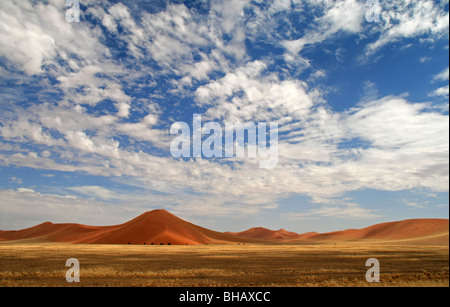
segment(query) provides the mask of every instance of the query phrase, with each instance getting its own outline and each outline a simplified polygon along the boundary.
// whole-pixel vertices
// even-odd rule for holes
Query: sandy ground
[[[168,287],[346,287],[356,286],[361,287],[395,286],[408,287],[426,286],[437,287],[449,287],[449,247],[439,246],[339,244],[335,245],[255,245],[251,244],[183,246],[91,245],[39,243],[32,241],[10,242],[0,243],[0,286],[22,286],[105,287],[109,286]],[[65,265],[68,258],[77,258],[80,263],[80,283],[68,283],[65,277],[68,269]],[[368,258],[377,258],[380,263],[380,283],[368,283],[365,277],[368,269],[365,265]]]

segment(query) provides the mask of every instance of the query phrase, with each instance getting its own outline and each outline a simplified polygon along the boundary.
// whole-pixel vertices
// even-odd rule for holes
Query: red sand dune
[[[344,241],[374,240],[381,241],[402,241],[406,243],[449,245],[449,219],[416,219],[414,220],[408,220],[378,224],[362,229],[352,229],[341,231],[319,234],[309,238],[310,241],[333,241],[337,242]]]
[[[242,237],[249,238],[264,240],[284,240],[282,241],[291,240],[296,240],[305,239],[318,234],[318,233],[314,232],[303,234],[299,234],[294,232],[290,232],[283,229],[276,231],[268,229],[261,227],[257,227],[241,232],[234,233],[230,232],[228,233],[231,234]]]
[[[243,243],[295,242],[302,243],[353,241],[369,240],[399,242],[411,244],[449,245],[449,220],[432,219],[410,220],[380,224],[357,230],[353,229],[322,234],[313,233],[299,234],[283,230],[275,231],[263,228],[254,228],[240,233],[222,233],[203,228],[183,220],[164,210],[155,210],[143,214],[130,221],[120,225],[110,226],[89,226],[77,224],[55,224],[48,222],[27,229],[16,231],[0,231],[0,241],[21,240],[27,240],[34,239],[42,241],[87,244],[160,244],[185,245]]]

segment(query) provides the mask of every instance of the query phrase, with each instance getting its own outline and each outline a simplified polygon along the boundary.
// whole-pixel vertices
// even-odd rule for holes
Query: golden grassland
[[[383,287],[449,287],[449,248],[440,246],[378,245],[349,244],[343,245],[217,245],[189,246],[83,245],[40,243],[0,243],[0,286],[75,287],[132,287],[297,287]],[[368,258],[376,258],[380,261],[381,273],[381,283],[367,283],[365,276],[368,269],[365,265]],[[77,258],[80,263],[80,283],[68,283],[65,278],[68,269],[65,265],[68,258]]]

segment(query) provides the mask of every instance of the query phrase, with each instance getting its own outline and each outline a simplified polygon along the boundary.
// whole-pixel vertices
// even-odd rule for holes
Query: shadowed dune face
[[[0,231],[0,241],[23,240],[38,239],[42,241],[85,244],[100,244],[179,245],[221,244],[244,243],[274,243],[278,242],[305,243],[359,241],[377,241],[381,242],[392,241],[399,243],[429,245],[449,245],[449,220],[432,219],[409,220],[379,224],[362,229],[356,229],[320,234],[314,232],[302,234],[287,231],[283,229],[276,231],[260,227],[237,233],[222,233],[203,228],[183,220],[164,210],[155,210],[143,214],[121,225],[109,226],[89,226],[77,224],[55,224],[48,222],[27,229],[16,231]]]

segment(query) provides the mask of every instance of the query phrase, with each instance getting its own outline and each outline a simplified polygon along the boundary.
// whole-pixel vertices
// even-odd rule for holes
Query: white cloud
[[[436,81],[448,81],[449,79],[449,67],[448,67],[445,69],[440,73],[434,76],[433,80]]]
[[[357,33],[361,31],[364,18],[365,8],[363,3],[355,0],[343,0],[339,1],[323,1],[322,5],[326,2],[325,8],[323,10],[323,15],[317,18],[314,23],[315,27],[309,31],[301,38],[294,40],[288,40],[281,43],[287,49],[288,53],[284,59],[289,60],[297,58],[300,51],[302,51],[306,45],[310,45],[320,43],[326,40],[335,38],[339,32],[348,33]],[[311,5],[317,5],[318,3],[311,1]]]
[[[212,10],[217,14],[220,20],[221,26],[225,33],[229,33],[232,32],[242,19],[244,16],[244,7],[250,2],[247,0],[233,0],[225,2],[214,1],[213,4]]]
[[[426,57],[422,57],[419,59],[420,63],[428,63],[433,59],[429,57],[424,56]]]
[[[427,207],[427,206],[420,204],[419,204],[415,202],[410,202],[406,204],[408,205],[407,206],[412,208],[421,209],[426,209]]]
[[[74,72],[58,77],[59,86],[65,94],[65,100],[71,103],[81,104],[94,106],[100,102],[107,99],[117,102],[120,117],[127,117],[127,106],[132,98],[125,94],[119,82],[110,79],[120,75],[119,68],[112,65],[87,65]],[[107,74],[109,78],[104,78],[97,76],[100,74]]]
[[[327,75],[325,71],[321,69],[320,69],[318,70],[317,70],[313,73],[311,74],[310,79],[313,80],[322,79],[326,78]]]
[[[448,99],[449,95],[449,85],[448,85],[438,88],[429,94],[429,96],[441,97],[446,98]],[[444,82],[449,80],[449,67],[448,67],[441,72],[433,77],[433,82],[437,82],[442,81]]]
[[[371,56],[383,47],[389,44],[405,38],[422,37],[432,36],[434,38],[448,38],[449,20],[449,13],[444,10],[441,5],[431,0],[424,0],[416,1],[402,0],[393,2],[387,1],[380,1],[383,7],[383,12],[381,16],[381,23],[375,26],[380,32],[379,38],[374,42],[369,44],[366,48],[366,56]]]
[[[0,34],[0,54],[29,75],[41,74],[43,65],[58,65],[54,59],[57,55],[67,61],[72,56],[90,61],[109,54],[109,50],[99,42],[98,32],[90,30],[88,26],[81,23],[76,27],[66,21],[64,11],[65,7],[59,3],[38,3],[34,5],[29,1],[9,1],[2,3],[0,10]]]
[[[14,177],[9,177],[9,182],[15,183],[17,184],[21,184],[23,183],[23,179],[19,178],[12,176]]]
[[[356,219],[361,220],[378,218],[382,216],[378,214],[377,215],[376,210],[371,210],[363,208],[357,204],[351,203],[340,205],[325,205],[319,208],[312,209],[306,212],[301,213],[295,212],[291,212],[283,215],[286,219],[293,220],[314,220],[325,217],[329,217],[341,219]]]
[[[88,197],[89,198],[105,201],[116,199],[120,198],[117,194],[112,191],[102,187],[98,186],[81,186],[77,187],[70,187],[66,189],[73,191]]]
[[[2,4],[0,15],[0,29],[0,54],[20,66],[28,75],[36,74],[41,72],[41,67],[44,61],[53,57],[56,55],[56,40],[50,35],[48,35],[42,27],[33,27],[33,19],[29,16],[34,9],[30,3],[26,1],[21,1],[18,3],[9,1]],[[48,6],[48,11],[50,14],[49,18],[53,17],[50,10],[54,10],[54,7]],[[44,9],[42,4],[35,12],[38,14]],[[28,24],[22,24],[22,20],[29,20]]]
[[[199,106],[208,106],[209,108],[205,115],[209,119],[221,119],[232,122],[263,121],[277,120],[283,125],[303,117],[307,114],[314,103],[312,98],[307,94],[307,87],[305,83],[295,80],[288,80],[280,81],[274,73],[267,76],[263,76],[263,72],[268,68],[264,62],[256,61],[247,64],[245,67],[238,68],[235,72],[228,74],[221,79],[210,83],[197,89],[196,96]]]
[[[437,89],[431,93],[430,92],[430,96],[446,97],[449,97],[449,85],[445,86],[444,86]]]
[[[30,193],[34,193],[36,192],[32,189],[24,188],[19,188],[18,187],[17,192],[22,193],[27,193],[32,194]]]

